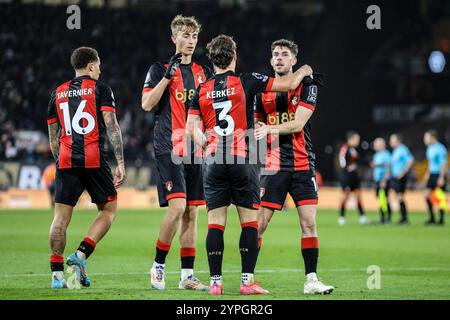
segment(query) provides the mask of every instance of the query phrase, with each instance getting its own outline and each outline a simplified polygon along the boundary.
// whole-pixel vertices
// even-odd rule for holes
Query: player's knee
[[[308,219],[302,219],[301,224],[302,232],[306,235],[311,235],[315,234],[316,230],[316,223],[315,219],[311,218],[310,219],[306,218]]]
[[[174,206],[173,207],[173,211],[176,215],[180,217],[183,216],[183,215],[186,211],[186,204],[178,204]]]
[[[61,229],[65,230],[67,227],[69,223],[70,219],[64,215],[60,215],[56,214],[53,220],[52,224],[51,229],[57,229],[61,230]]]
[[[183,220],[184,220],[187,222],[194,222],[197,220],[198,212],[198,208],[195,206],[188,206],[183,216]]]
[[[103,210],[102,213],[102,215],[106,216],[110,221],[112,223],[115,219],[117,215],[117,211],[115,210]]]
[[[268,224],[268,220],[266,219],[261,219],[263,220],[259,221],[258,226],[258,235],[261,236],[262,236],[265,231],[266,231]]]
[[[186,203],[178,202],[171,204],[168,211],[168,216],[174,220],[174,221],[178,220],[183,216],[186,211]]]

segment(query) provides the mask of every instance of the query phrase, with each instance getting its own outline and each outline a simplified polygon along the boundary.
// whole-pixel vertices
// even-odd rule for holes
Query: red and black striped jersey
[[[192,62],[189,64],[181,64],[171,79],[169,84],[162,96],[155,109],[156,121],[154,135],[154,143],[155,155],[160,155],[170,153],[179,156],[184,156],[188,154],[186,140],[186,121],[189,104],[198,86],[212,76],[211,68]],[[168,65],[159,62],[152,65],[149,70],[146,77],[142,93],[150,91],[160,82],[163,77]]]
[[[288,171],[292,170],[297,171],[315,170],[315,155],[313,151],[310,120],[308,121],[301,132],[287,135],[269,135],[267,139],[268,143],[268,152],[267,152],[265,169],[271,171]],[[318,87],[314,80],[310,78],[305,78],[297,88],[288,92],[271,92],[257,95],[254,104],[256,118],[263,118],[268,125],[278,125],[295,119],[296,110],[300,107],[309,109],[314,111],[317,103]]]
[[[256,73],[238,75],[235,72],[230,71],[220,74],[216,74],[213,78],[199,86],[191,102],[189,114],[200,115],[203,119],[205,130],[208,140],[208,144],[205,156],[220,153],[247,158],[249,149],[249,140],[247,136],[247,131],[254,128],[253,103],[256,94],[269,91],[271,89],[274,79],[270,77]]]
[[[356,170],[357,169],[359,154],[355,147],[349,147],[347,144],[343,144],[340,150],[339,155],[339,163],[341,168],[348,172],[352,172]]]
[[[104,166],[108,166],[106,150],[105,151],[106,129],[102,113],[102,111],[115,112],[116,110],[114,96],[111,88],[104,83],[93,79],[88,76],[83,76],[75,78],[60,85],[51,94],[50,101],[48,107],[48,124],[50,124],[58,122],[62,130],[60,141],[59,155],[57,161],[57,166],[60,169],[75,168],[99,168]]]

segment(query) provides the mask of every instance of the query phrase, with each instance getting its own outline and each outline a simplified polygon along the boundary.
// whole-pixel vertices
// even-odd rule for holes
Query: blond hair
[[[171,30],[173,35],[175,35],[180,31],[188,30],[192,32],[198,32],[198,34],[201,30],[201,26],[197,20],[193,15],[189,17],[181,15],[178,15],[172,20],[171,25]]]

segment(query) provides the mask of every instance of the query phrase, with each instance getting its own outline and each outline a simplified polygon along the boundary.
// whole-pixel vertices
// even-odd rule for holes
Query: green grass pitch
[[[114,225],[89,260],[89,272],[92,283],[91,287],[78,290],[50,290],[49,253],[47,235],[52,218],[51,210],[0,210],[0,299],[246,299],[450,299],[450,225],[427,227],[422,224],[427,217],[424,213],[411,213],[411,226],[357,225],[357,212],[347,212],[347,226],[337,226],[337,212],[321,210],[318,214],[318,227],[320,240],[319,275],[325,283],[335,285],[335,292],[329,296],[303,296],[304,267],[300,252],[300,227],[295,210],[275,214],[266,233],[257,267],[256,279],[272,293],[265,296],[243,296],[239,295],[240,263],[238,244],[240,229],[235,209],[230,209],[228,224],[225,233],[224,272],[224,285],[225,295],[221,297],[211,297],[205,292],[182,291],[177,289],[180,267],[178,238],[174,241],[166,263],[166,291],[151,290],[147,273],[154,258],[155,244],[164,210],[120,210]],[[92,211],[75,210],[68,232],[68,238],[65,256],[74,251],[96,213]],[[207,284],[208,278],[205,242],[207,227],[207,214],[201,209],[198,222],[198,239],[196,265],[196,275]],[[366,269],[371,265],[378,265],[381,271],[381,289],[368,289],[367,280],[369,276]],[[372,221],[378,218],[377,213],[368,213]]]

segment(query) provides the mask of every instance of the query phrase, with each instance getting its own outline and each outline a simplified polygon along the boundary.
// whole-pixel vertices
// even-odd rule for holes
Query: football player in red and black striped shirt
[[[220,35],[213,39],[207,46],[208,56],[215,68],[216,73],[214,77],[199,86],[190,106],[187,127],[189,134],[199,146],[206,147],[206,153],[203,166],[205,195],[208,212],[208,232],[206,243],[211,280],[210,285],[210,294],[222,294],[222,256],[224,248],[223,234],[226,223],[227,208],[231,203],[236,205],[240,218],[242,229],[240,240],[240,248],[242,263],[242,279],[240,293],[245,294],[264,294],[269,292],[255,283],[253,275],[258,253],[257,236],[257,215],[260,204],[258,170],[255,153],[253,102],[256,94],[271,91],[287,91],[297,87],[305,76],[312,74],[310,66],[304,66],[291,75],[282,79],[276,79],[256,73],[242,74],[235,73],[237,57],[236,44],[230,36]],[[206,137],[200,130],[200,120],[204,122]]]
[[[179,289],[208,290],[195,276],[193,272],[196,248],[196,225],[198,206],[205,204],[202,180],[201,163],[201,153],[194,150],[193,145],[186,140],[186,127],[187,109],[197,86],[211,76],[211,70],[206,66],[198,64],[191,59],[198,41],[198,37],[201,27],[194,17],[184,17],[180,15],[175,17],[171,24],[172,34],[172,40],[175,45],[176,53],[167,64],[158,62],[150,66],[144,85],[142,99],[142,108],[146,111],[155,110],[157,119],[154,134],[154,144],[157,168],[160,179],[158,186],[159,203],[161,207],[168,206],[168,211],[161,224],[160,231],[156,246],[156,255],[151,271],[151,284],[153,288],[161,290],[165,288],[164,274],[165,262],[166,257],[181,219],[180,235],[181,275]]]
[[[108,231],[116,215],[117,207],[117,189],[124,181],[125,172],[121,131],[115,115],[116,109],[113,93],[110,87],[98,80],[100,73],[100,60],[96,49],[81,47],[73,51],[71,63],[75,71],[75,78],[60,85],[52,92],[48,108],[48,124],[50,147],[57,164],[55,187],[55,215],[50,230],[51,268],[53,272],[52,281],[52,288],[65,288],[63,258],[66,241],[66,232],[74,207],[83,191],[87,190],[99,210],[99,214],[81,243],[77,251],[68,257],[67,264],[75,268],[80,284],[89,287],[90,281],[86,273],[86,260],[92,253],[97,244]],[[114,179],[108,164],[105,148],[106,135],[108,137],[115,155],[117,166]]]
[[[261,208],[259,216],[259,246],[261,246],[262,237],[275,210],[282,210],[288,191],[296,204],[302,231],[301,250],[305,265],[306,281],[304,287],[304,294],[330,294],[334,288],[323,284],[317,279],[318,243],[316,224],[316,209],[318,201],[318,191],[315,174],[315,155],[312,147],[311,128],[310,119],[316,107],[318,92],[318,86],[322,84],[322,75],[313,73],[313,77],[305,77],[298,87],[288,92],[271,92],[258,95],[255,100],[255,119],[259,122],[259,126],[255,131],[255,135],[258,140],[268,136],[268,150],[266,160],[266,166],[261,177]],[[277,78],[281,79],[292,74],[292,68],[297,63],[298,46],[292,41],[284,39],[273,41],[271,48],[272,54],[271,63]]]
[[[358,133],[354,131],[349,131],[346,135],[346,142],[341,147],[339,154],[339,163],[342,170],[341,175],[341,185],[343,193],[341,202],[340,213],[338,220],[338,225],[344,225],[346,222],[345,217],[346,203],[351,194],[354,193],[355,195],[360,216],[359,220],[360,224],[366,224],[368,220],[363,208],[360,186],[361,188],[361,179],[358,172],[359,160],[359,155],[357,148],[360,143],[360,137]]]

